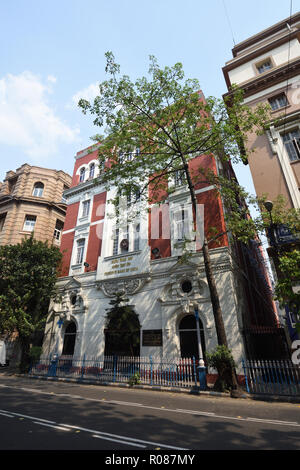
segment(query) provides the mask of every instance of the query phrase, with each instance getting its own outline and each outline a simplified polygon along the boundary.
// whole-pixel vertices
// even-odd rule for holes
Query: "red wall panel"
[[[74,239],[74,235],[75,231],[62,235],[61,241],[60,252],[61,250],[63,256],[60,276],[67,276],[69,275],[69,271],[73,246]]]

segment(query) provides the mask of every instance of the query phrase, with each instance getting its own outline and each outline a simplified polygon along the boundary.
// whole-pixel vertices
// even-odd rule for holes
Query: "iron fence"
[[[104,383],[104,382],[141,384],[157,386],[166,386],[191,388],[194,386],[201,389],[206,389],[206,377],[205,368],[199,368],[198,363],[195,358],[181,358],[177,360],[157,359],[150,357],[105,356],[93,358],[68,356],[50,357],[41,358],[39,362],[32,365],[28,374],[48,377],[69,378],[87,380],[93,380]]]
[[[300,367],[289,360],[242,360],[244,371],[246,388],[248,393],[281,395],[286,396],[300,396]]]

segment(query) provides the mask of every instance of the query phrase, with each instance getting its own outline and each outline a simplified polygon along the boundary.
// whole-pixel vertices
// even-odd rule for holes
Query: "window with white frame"
[[[113,232],[113,255],[117,255],[118,254],[119,244],[119,228],[115,228]]]
[[[58,219],[57,218],[56,225],[54,231],[54,240],[55,238],[58,242],[60,240],[64,224],[63,222]]]
[[[120,247],[121,253],[125,253],[129,251],[129,227],[127,224],[126,229],[123,233],[123,237],[120,243]]]
[[[89,215],[90,207],[90,200],[85,200],[87,201],[83,201],[82,206],[82,217],[87,217]]]
[[[136,251],[140,250],[140,224],[138,223],[134,228],[134,245],[133,250]]]
[[[178,242],[190,239],[191,235],[191,231],[192,227],[191,228],[192,219],[191,210],[191,206],[181,205],[173,211],[173,232],[174,242],[179,241]]]
[[[295,129],[290,131],[289,131],[282,134],[282,138],[285,146],[285,148],[288,154],[290,162],[291,161],[296,161],[300,159],[300,131],[299,129]]]
[[[32,232],[34,230],[36,222],[37,217],[32,215],[26,215],[25,218],[23,229],[24,231],[28,231]]]
[[[44,184],[42,182],[38,182],[34,184],[33,192],[32,195],[36,197],[42,197],[44,189]]]
[[[176,187],[178,187],[184,185],[186,182],[186,176],[184,170],[176,170],[174,174],[174,183]]]
[[[140,155],[140,149],[139,147],[135,147],[134,150],[126,152],[126,153],[123,151],[119,151],[118,155],[119,159],[119,163],[121,164],[132,161],[136,156]]]
[[[139,202],[141,198],[141,193],[140,189],[132,189],[127,196],[127,205],[128,207],[133,204],[135,204]]]
[[[76,252],[76,264],[82,264],[83,260],[85,244],[85,239],[81,239],[77,241]]]
[[[95,163],[91,163],[89,169],[89,178],[92,178],[90,179],[94,178],[95,172]]]
[[[84,166],[82,169],[81,167],[79,181],[82,182],[84,182],[85,178],[85,174],[86,170]]]

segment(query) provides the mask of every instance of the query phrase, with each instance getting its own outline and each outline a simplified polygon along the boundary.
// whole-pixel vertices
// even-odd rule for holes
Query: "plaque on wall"
[[[155,330],[143,330],[142,343],[143,346],[162,346],[162,331],[161,329],[157,329]]]

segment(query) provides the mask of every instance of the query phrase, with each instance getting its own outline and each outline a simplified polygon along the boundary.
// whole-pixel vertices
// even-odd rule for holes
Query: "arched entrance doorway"
[[[195,357],[196,360],[199,360],[199,353],[197,332],[197,328],[196,319],[194,315],[189,314],[182,318],[179,324],[179,331],[180,343],[181,357],[184,358]],[[205,341],[203,325],[200,319],[198,319],[200,332],[201,344],[203,356],[203,359],[205,359]]]
[[[140,356],[140,324],[138,316],[133,310],[126,306],[122,312],[122,307],[120,307],[118,316],[115,311],[111,313],[107,320],[107,327],[105,330],[105,347],[104,356],[110,356],[114,355],[121,356]]]
[[[62,355],[71,356],[73,356],[74,352],[76,337],[76,326],[75,322],[70,322],[66,327],[64,337],[64,341],[63,346]]]

